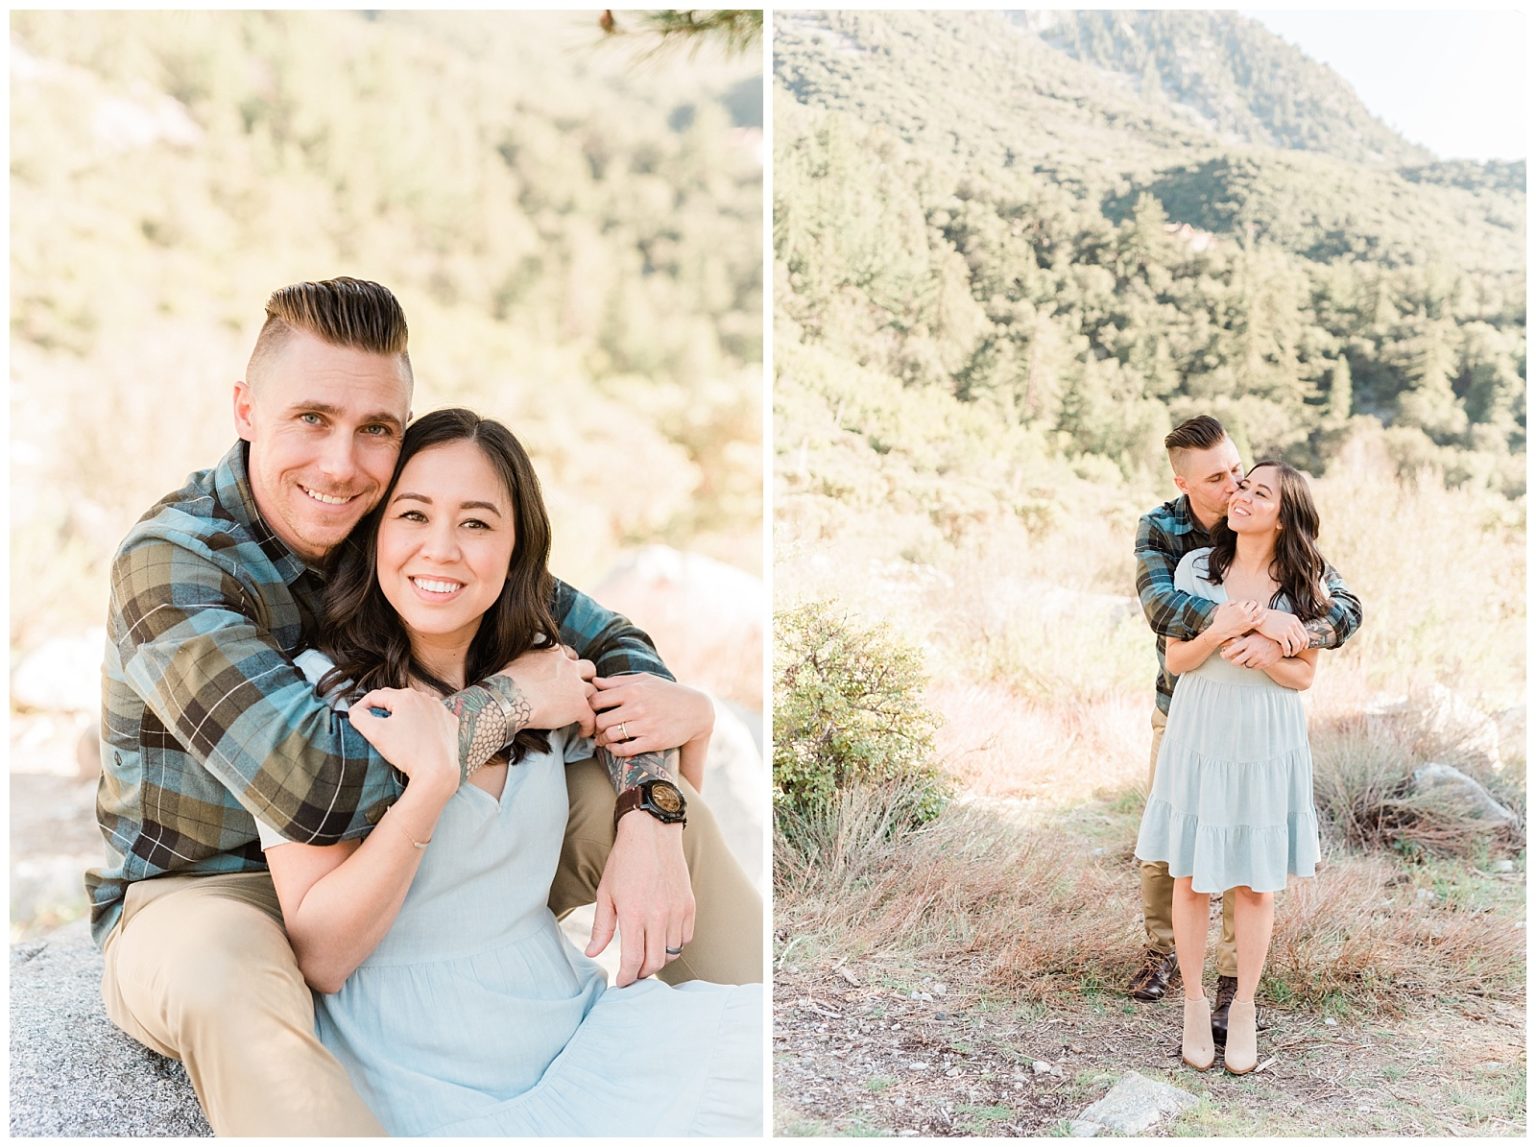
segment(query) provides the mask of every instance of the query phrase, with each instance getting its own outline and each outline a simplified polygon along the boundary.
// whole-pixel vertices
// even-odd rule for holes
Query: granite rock
[[[1105,1096],[1085,1109],[1069,1126],[1070,1134],[1079,1137],[1094,1137],[1106,1131],[1121,1135],[1141,1135],[1168,1116],[1175,1115],[1195,1106],[1198,1101],[1196,1096],[1173,1086],[1150,1079],[1133,1071],[1128,1072],[1117,1081]]]
[[[36,1136],[190,1137],[212,1135],[181,1064],[151,1052],[114,1027],[105,1015],[100,992],[101,958],[90,939],[84,920],[54,931],[47,938],[13,945],[10,962],[10,1133],[13,1137]]]

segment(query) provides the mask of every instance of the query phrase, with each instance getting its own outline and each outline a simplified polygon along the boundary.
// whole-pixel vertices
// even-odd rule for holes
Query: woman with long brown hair
[[[1318,650],[1305,648],[1264,670],[1241,668],[1215,655],[1223,643],[1255,627],[1266,608],[1291,611],[1304,622],[1323,615],[1329,603],[1321,581],[1326,563],[1317,549],[1318,515],[1304,475],[1284,462],[1268,460],[1254,464],[1231,499],[1226,517],[1212,529],[1213,546],[1187,553],[1174,573],[1177,589],[1220,603],[1209,627],[1192,641],[1168,640],[1167,667],[1178,678],[1135,853],[1142,861],[1166,861],[1174,879],[1173,928],[1185,999],[1182,1055],[1186,1063],[1202,1071],[1214,1064],[1215,1050],[1202,980],[1210,893],[1234,897],[1237,950],[1237,991],[1230,1010],[1224,1063],[1228,1071],[1242,1075],[1257,1066],[1255,995],[1273,927],[1273,894],[1285,887],[1288,875],[1313,876],[1319,848],[1306,720],[1300,695],[1313,681]]]
[[[611,990],[601,969],[566,940],[547,904],[568,814],[564,765],[593,751],[578,727],[593,715],[570,712],[566,728],[520,732],[510,749],[461,779],[457,722],[439,700],[531,649],[552,647],[549,520],[528,454],[504,426],[461,409],[429,413],[407,429],[392,482],[378,506],[344,544],[328,579],[320,668],[305,668],[366,738],[409,780],[366,838],[323,847],[289,842],[264,828],[262,840],[295,954],[316,995],[317,1035],[344,1065],[383,1126],[394,1135],[733,1135],[761,1133],[761,989],[690,982],[675,989],[651,978]],[[687,936],[668,937],[668,955],[680,952]]]

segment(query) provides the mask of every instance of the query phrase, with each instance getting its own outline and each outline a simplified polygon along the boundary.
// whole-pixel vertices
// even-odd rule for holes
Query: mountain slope
[[[1198,117],[1223,144],[1250,144],[1319,152],[1354,161],[1388,166],[1432,161],[1431,153],[1406,141],[1367,110],[1346,82],[1253,19],[1227,11],[1106,11],[1051,11],[1016,13],[1014,20],[1072,58],[1130,79],[1142,100],[1170,102]]]

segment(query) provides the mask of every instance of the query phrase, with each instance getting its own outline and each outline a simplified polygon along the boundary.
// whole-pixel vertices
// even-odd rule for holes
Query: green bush
[[[826,811],[844,789],[855,785],[885,788],[898,808],[892,824],[906,828],[933,819],[951,795],[951,784],[930,759],[936,720],[922,702],[924,676],[919,652],[895,638],[886,626],[861,627],[828,602],[814,602],[775,615],[774,755],[775,809],[781,821]]]

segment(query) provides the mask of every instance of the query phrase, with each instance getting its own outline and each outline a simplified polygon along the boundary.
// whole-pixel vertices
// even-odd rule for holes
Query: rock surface
[[[100,994],[101,961],[83,920],[53,932],[47,939],[13,946],[10,961],[10,1132],[11,1136],[207,1136],[211,1134],[181,1064],[150,1052],[112,1026],[103,1009]]]
[[[1413,771],[1414,790],[1419,793],[1433,792],[1448,798],[1464,808],[1474,819],[1486,821],[1495,826],[1512,826],[1519,820],[1515,813],[1495,800],[1479,782],[1454,767],[1440,763],[1427,763]]]
[[[1198,1101],[1194,1095],[1167,1084],[1150,1079],[1135,1072],[1127,1072],[1104,1097],[1088,1107],[1070,1125],[1070,1134],[1080,1137],[1094,1137],[1106,1131],[1122,1135],[1141,1135],[1163,1119],[1194,1107]]]
[[[104,627],[96,627],[82,633],[50,640],[25,655],[11,672],[11,704],[38,710],[84,713],[95,719],[100,713],[100,680],[106,633]]]
[[[764,615],[767,596],[763,580],[744,571],[703,555],[651,544],[626,557],[588,592],[606,607],[629,617],[652,637],[666,664],[678,680],[739,704],[760,705],[763,694]]]

